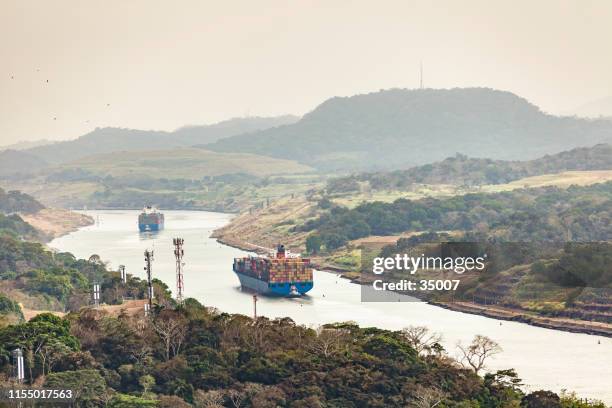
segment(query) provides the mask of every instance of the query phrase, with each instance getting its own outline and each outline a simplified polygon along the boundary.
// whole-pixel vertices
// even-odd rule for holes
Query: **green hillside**
[[[467,88],[463,89],[421,89],[415,90],[395,89],[348,97],[337,97],[327,100],[294,124],[222,139],[208,146],[211,150],[227,152],[249,152],[297,160],[322,169],[364,169],[408,167],[442,160],[458,153],[473,157],[484,157],[507,160],[527,160],[581,146],[612,142],[612,122],[603,120],[589,120],[572,117],[558,117],[543,113],[538,107],[511,93],[484,88]]]
[[[240,153],[219,153],[197,148],[177,148],[179,149],[135,152],[124,151],[92,156],[61,165],[60,170],[80,169],[96,176],[128,177],[143,176],[158,179],[200,179],[206,177],[234,174],[246,174],[256,176],[265,176],[275,174],[288,174],[312,172],[311,167],[293,161]]]
[[[503,184],[529,177],[573,171],[612,170],[612,144],[602,144],[588,148],[578,148],[528,161],[509,161],[480,158],[472,158],[462,155],[457,155],[435,163],[415,167],[405,170],[399,170],[388,172],[363,173],[334,179],[329,182],[327,189],[329,193],[342,193],[354,191],[358,191],[362,188],[361,183],[367,183],[368,187],[375,190],[406,190],[413,184],[438,184],[471,185]]]
[[[7,177],[30,174],[38,171],[47,167],[48,163],[43,159],[33,154],[22,151],[13,150],[9,149],[9,150],[0,151],[0,177]]]
[[[434,231],[466,231],[486,233],[504,241],[528,242],[573,240],[582,242],[610,240],[612,229],[609,222],[612,211],[612,181],[604,183],[587,186],[574,186],[564,189],[553,187],[536,188],[489,194],[485,193],[469,194],[443,199],[429,198],[418,200],[399,199],[391,203],[373,202],[364,203],[352,209],[334,206],[317,218],[295,227],[295,231],[316,231],[321,234],[324,242],[333,238],[335,248],[348,241],[373,235],[392,235],[405,232]]]
[[[295,122],[298,118],[288,115],[269,118],[256,117],[244,118],[236,118],[210,125],[194,126],[187,126],[171,132],[105,127],[107,128],[97,128],[93,131],[74,140],[60,142],[28,149],[26,152],[52,164],[63,163],[87,156],[118,151],[145,151],[185,147],[213,142],[219,139],[240,134],[269,128]]]

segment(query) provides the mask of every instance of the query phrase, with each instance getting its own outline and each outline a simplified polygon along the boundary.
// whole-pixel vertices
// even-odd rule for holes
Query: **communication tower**
[[[153,255],[153,251],[148,249],[144,251],[145,261],[145,265],[144,270],[146,271],[148,288],[147,294],[148,300],[149,310],[152,309],[152,304],[154,296],[154,293],[152,281],[152,267]]]
[[[184,252],[183,248],[184,240],[183,238],[174,238],[173,243],[175,248],[174,252],[176,260],[176,299],[178,304],[182,304],[184,300],[184,279],[183,272],[184,264],[183,260]]]
[[[123,283],[125,284],[127,282],[127,278],[126,269],[125,265],[119,265],[119,269],[122,282]]]
[[[23,382],[25,377],[24,374],[24,359],[22,351],[19,347],[18,349],[13,350],[12,353],[14,365],[14,376],[19,383]]]
[[[98,308],[100,303],[100,286],[98,282],[96,281],[94,281],[93,286],[93,301],[96,308]]]

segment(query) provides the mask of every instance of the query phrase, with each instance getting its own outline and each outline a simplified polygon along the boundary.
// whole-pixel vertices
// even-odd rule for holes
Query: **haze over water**
[[[387,329],[399,329],[411,325],[423,325],[443,334],[443,345],[451,356],[455,356],[455,346],[458,341],[467,343],[477,334],[487,335],[501,344],[504,351],[491,360],[489,370],[515,368],[529,390],[548,389],[558,392],[565,388],[576,392],[581,397],[598,398],[612,405],[612,389],[609,382],[612,377],[612,339],[608,338],[546,329],[515,322],[503,321],[451,311],[421,302],[361,303],[360,287],[330,273],[315,271],[315,286],[308,296],[300,299],[286,299],[259,297],[258,314],[272,318],[289,316],[299,324],[317,326],[328,322],[354,321],[363,326],[375,326]],[[144,249],[154,249],[153,275],[167,283],[171,290],[175,291],[175,268],[171,238],[179,236],[185,239],[185,288],[186,296],[195,298],[207,306],[212,306],[224,312],[252,315],[252,294],[240,290],[238,279],[232,271],[232,258],[247,253],[218,243],[209,236],[216,229],[230,221],[232,215],[209,212],[181,211],[165,211],[166,229],[156,234],[140,234],[136,222],[139,211],[87,211],[98,223],[52,241],[49,247],[70,252],[82,259],[96,253],[114,268],[123,263],[128,273],[144,278]]]

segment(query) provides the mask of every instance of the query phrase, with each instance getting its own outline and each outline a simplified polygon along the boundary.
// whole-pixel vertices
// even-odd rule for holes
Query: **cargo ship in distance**
[[[164,227],[164,214],[160,212],[155,208],[151,206],[146,206],[143,210],[139,216],[138,221],[139,229],[141,232],[158,231],[162,230]]]
[[[242,288],[270,296],[297,297],[305,294],[313,288],[313,271],[308,258],[300,258],[299,254],[290,254],[283,245],[279,245],[270,257],[251,256],[234,259],[233,269],[240,281]]]

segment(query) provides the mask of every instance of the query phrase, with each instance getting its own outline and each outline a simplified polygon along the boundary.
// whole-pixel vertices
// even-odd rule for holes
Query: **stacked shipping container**
[[[312,288],[313,276],[313,271],[310,265],[310,260],[299,256],[287,257],[285,251],[284,246],[279,245],[275,256],[271,258],[265,257],[252,257],[236,258],[234,261],[234,270],[239,276],[242,285],[252,289],[265,292],[264,288],[282,295],[285,289],[291,292],[296,292],[303,294]],[[253,283],[252,279],[258,281]]]

